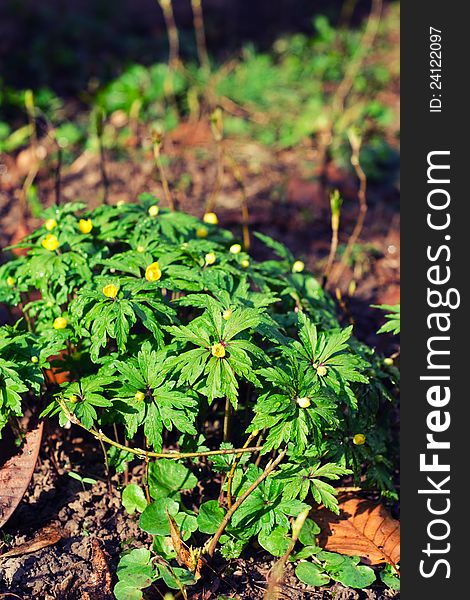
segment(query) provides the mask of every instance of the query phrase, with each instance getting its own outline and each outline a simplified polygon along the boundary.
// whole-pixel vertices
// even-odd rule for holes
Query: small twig
[[[338,245],[338,235],[340,219],[340,212],[342,200],[337,189],[330,195],[331,215],[331,228],[332,232],[329,255],[324,271],[323,278],[323,283],[322,287],[326,286],[330,272],[334,262]]]
[[[242,203],[241,207],[242,211],[242,221],[243,243],[245,251],[249,251],[250,247],[249,217],[248,200],[246,189],[240,169],[234,159],[227,153],[227,157],[232,170],[233,175],[241,191],[242,197]]]
[[[162,10],[168,35],[169,50],[168,69],[168,75],[165,79],[164,85],[166,95],[172,97],[174,96],[173,80],[173,72],[177,69],[179,62],[179,38],[178,31],[174,17],[172,2],[171,0],[157,0]]]
[[[213,212],[216,204],[216,202],[221,190],[224,170],[223,167],[224,159],[223,136],[223,123],[222,110],[218,108],[211,114],[211,129],[216,145],[216,178],[214,188],[206,204],[205,211],[206,213]]]
[[[286,446],[280,453],[276,459],[268,464],[262,473],[237,500],[227,512],[219,527],[207,546],[207,554],[212,558],[219,540],[233,515],[240,506],[259,485],[269,476],[283,459],[288,451]]]
[[[205,71],[210,71],[210,65],[207,50],[204,22],[201,0],[191,0],[193,15],[194,26],[196,38],[197,51],[200,64]]]
[[[103,142],[104,118],[103,112],[100,108],[96,114],[96,123],[95,121],[98,144],[100,169],[103,187],[103,203],[108,205],[108,200],[109,180],[107,174],[106,166],[105,153]]]
[[[175,204],[171,193],[163,164],[161,158],[161,150],[163,139],[163,133],[161,129],[155,129],[153,133],[153,151],[156,165],[157,165],[165,199],[171,211],[175,211]]]
[[[360,183],[358,192],[359,208],[359,214],[353,231],[349,239],[345,250],[343,254],[338,268],[334,275],[332,283],[338,282],[346,267],[349,259],[362,231],[367,211],[367,200],[366,196],[367,186],[367,178],[365,173],[361,166],[360,161],[361,137],[353,130],[348,131],[348,137],[352,148],[351,163],[352,164]]]
[[[148,451],[143,449],[126,446],[115,441],[110,438],[100,430],[93,428],[87,428],[67,407],[64,402],[59,400],[58,402],[69,421],[87,431],[97,439],[122,450],[143,458],[147,456],[151,458],[164,458],[174,460],[211,456],[249,453],[253,453],[262,450],[262,446],[257,446],[244,448],[215,450],[196,452],[180,452],[176,451],[158,452]]]

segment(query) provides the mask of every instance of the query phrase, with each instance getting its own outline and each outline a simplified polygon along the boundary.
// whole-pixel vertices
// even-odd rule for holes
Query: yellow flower
[[[216,256],[214,252],[210,252],[205,255],[205,261],[206,265],[211,265],[215,263],[216,261]]]
[[[217,215],[213,212],[209,212],[204,214],[203,219],[204,223],[206,223],[212,225],[217,225],[218,223],[218,219]]]
[[[32,356],[31,358],[31,362],[35,364],[38,363],[38,359],[39,360],[37,356]]]
[[[249,259],[243,259],[240,264],[241,264],[242,268],[246,268],[245,269],[249,267],[250,263]]]
[[[143,401],[145,398],[145,394],[143,392],[139,391],[135,393],[134,397],[136,401]]]
[[[79,228],[81,232],[81,233],[86,234],[90,233],[93,228],[93,225],[91,219],[80,219],[79,222]]]
[[[305,265],[303,261],[298,260],[296,261],[295,261],[292,267],[292,272],[295,273],[300,273],[305,269]]]
[[[141,245],[140,245],[138,246],[137,247],[137,252],[141,253],[145,252],[145,247]]]
[[[306,409],[306,408],[310,407],[311,403],[311,402],[310,398],[307,397],[297,398],[297,403],[300,408]]]
[[[251,434],[254,438],[255,437],[259,434],[259,429],[256,429],[252,431]]]
[[[325,366],[321,365],[319,366],[318,366],[316,371],[318,376],[323,377],[327,374],[327,369]]]
[[[356,445],[363,445],[366,441],[366,437],[364,434],[360,433],[353,436],[353,443]]]
[[[148,212],[149,216],[154,217],[158,216],[159,212],[159,206],[157,205],[152,205],[148,210]]]
[[[119,290],[118,286],[114,284],[108,284],[103,287],[102,291],[104,295],[105,296],[109,298],[116,298],[117,295]]]
[[[116,204],[117,207],[121,207],[125,205],[126,203],[123,199],[119,200]]]
[[[229,251],[233,254],[237,254],[241,252],[242,248],[240,244],[234,244],[230,247]]]
[[[219,358],[224,358],[226,353],[225,348],[225,346],[221,343],[215,343],[212,347],[211,351],[213,356]]]
[[[196,229],[196,236],[199,238],[206,238],[208,234],[208,230],[206,227],[202,226]]]
[[[149,281],[158,281],[161,277],[162,273],[158,262],[152,262],[146,269],[145,274],[145,278]]]
[[[222,315],[224,320],[228,320],[232,315],[233,313],[232,309],[228,308],[230,309],[225,310]]]
[[[394,363],[393,358],[389,357],[385,357],[383,361],[385,365],[390,366],[392,366]]]
[[[15,284],[16,283],[14,278],[12,276],[8,276],[6,282],[9,287],[13,287]]]
[[[41,241],[41,244],[46,250],[53,251],[57,249],[59,245],[59,242],[56,236],[52,234],[47,234],[45,238]]]
[[[53,327],[57,330],[58,330],[66,328],[68,323],[67,319],[63,317],[58,317],[54,320]]]
[[[57,222],[54,218],[50,218],[45,221],[45,226],[46,230],[50,232],[51,231],[56,227],[57,227]]]
[[[69,401],[73,404],[77,403],[78,401],[79,400],[77,395],[73,394],[69,397]]]

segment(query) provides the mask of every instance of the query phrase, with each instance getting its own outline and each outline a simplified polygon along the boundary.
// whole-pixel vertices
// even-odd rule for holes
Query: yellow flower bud
[[[232,309],[229,308],[224,311],[223,312],[222,316],[224,320],[229,320],[233,313]]]
[[[327,374],[327,369],[325,366],[321,365],[319,366],[318,366],[316,371],[318,376],[323,377]]]
[[[145,394],[143,392],[139,391],[135,393],[134,397],[136,401],[143,401],[145,398]]]
[[[217,215],[213,212],[209,212],[204,214],[203,219],[204,223],[206,223],[212,225],[217,225],[218,223],[218,219]]]
[[[216,256],[214,252],[211,252],[205,255],[205,261],[206,265],[211,265],[215,263],[216,261]]]
[[[14,287],[15,283],[16,283],[14,278],[12,276],[8,276],[6,280],[7,285],[10,287]]]
[[[157,205],[152,205],[148,210],[148,212],[149,216],[154,217],[158,216],[159,212],[159,206]]]
[[[119,290],[118,286],[114,284],[108,284],[103,287],[102,291],[104,295],[105,296],[109,298],[116,298],[117,295]]]
[[[145,278],[149,281],[158,281],[161,277],[162,273],[158,262],[152,262],[146,269],[145,274]]]
[[[58,317],[54,320],[53,325],[53,327],[57,330],[63,329],[67,327],[68,322],[66,318],[62,317]]]
[[[121,207],[125,205],[126,204],[125,200],[121,200],[123,199],[119,200],[116,204],[117,207]]]
[[[208,230],[206,227],[202,226],[196,229],[196,236],[199,238],[206,238],[208,234]]]
[[[251,435],[254,437],[258,436],[259,432],[259,429],[256,429],[252,431]]]
[[[356,445],[363,445],[366,441],[366,437],[364,434],[360,433],[353,436],[353,443]]]
[[[393,359],[390,357],[386,357],[388,358],[384,358],[383,363],[388,366],[392,366],[394,363]]]
[[[69,401],[73,404],[77,403],[79,399],[78,399],[77,395],[73,394],[69,397]]]
[[[59,245],[59,242],[56,236],[52,234],[48,234],[41,242],[41,244],[46,250],[53,251],[57,249]]]
[[[225,348],[225,346],[221,343],[215,343],[212,347],[212,355],[215,357],[220,358],[224,358],[226,353]]]
[[[306,397],[301,397],[303,398],[297,398],[297,403],[299,407],[305,409],[311,406],[311,402],[310,398]]]
[[[241,252],[242,248],[240,244],[233,244],[232,246],[231,244],[229,251],[233,254],[237,254]]]
[[[296,261],[295,261],[292,267],[292,272],[295,273],[299,273],[301,272],[305,269],[305,265],[303,261],[298,260]]]
[[[57,227],[57,221],[53,218],[51,218],[46,220],[44,225],[45,225],[46,230],[50,232],[51,231],[56,227]]]
[[[31,358],[31,362],[35,364],[38,363],[39,360],[37,356],[32,356]]]
[[[79,222],[79,229],[82,234],[86,234],[90,233],[93,228],[93,225],[91,219],[80,219]]]
[[[137,247],[137,252],[141,253],[145,252],[145,247],[141,245],[140,245],[138,246]]]
[[[246,269],[247,268],[250,266],[250,262],[249,259],[243,259],[240,264],[241,264],[241,267]]]

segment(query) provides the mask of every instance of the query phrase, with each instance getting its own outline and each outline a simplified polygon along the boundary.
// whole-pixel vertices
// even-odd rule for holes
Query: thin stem
[[[240,461],[241,455],[238,455],[234,461],[228,476],[227,483],[227,504],[230,509],[232,506],[232,494],[231,496],[233,478],[237,467]],[[251,442],[255,436],[252,434],[250,434],[245,443],[243,448],[248,447]]]
[[[231,403],[228,396],[225,401],[224,419],[223,428],[223,441],[228,442],[230,438],[231,421],[232,419],[233,411]]]
[[[244,448],[215,450],[198,452],[189,452],[185,453],[176,451],[158,452],[147,451],[140,448],[134,448],[126,446],[115,441],[110,438],[100,430],[93,428],[87,428],[67,407],[63,401],[59,401],[59,404],[69,421],[87,431],[97,439],[122,450],[143,458],[147,456],[151,458],[165,458],[173,460],[210,456],[249,453],[253,453],[262,450],[262,446],[257,446]]]
[[[107,482],[108,492],[110,492],[111,488],[109,465],[107,453],[106,448],[104,444],[102,439],[99,439],[100,444],[103,452],[105,469],[106,478]]]
[[[212,558],[219,540],[234,513],[249,496],[274,470],[283,459],[288,451],[286,446],[280,453],[276,459],[268,464],[262,473],[253,483],[237,500],[227,512],[219,527],[207,547],[207,554]]]

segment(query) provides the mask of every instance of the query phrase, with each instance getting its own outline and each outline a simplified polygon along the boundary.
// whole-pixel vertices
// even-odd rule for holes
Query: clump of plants
[[[141,598],[142,590],[159,580],[170,588],[183,590],[204,575],[204,568],[216,554],[225,561],[239,556],[255,542],[275,557],[287,554],[298,563],[298,578],[315,586],[333,579],[360,588],[373,583],[376,573],[356,560],[320,550],[316,540],[319,529],[307,513],[320,505],[338,513],[335,483],[344,478],[394,498],[392,478],[395,454],[390,424],[394,369],[354,337],[351,327],[340,327],[332,300],[287,248],[263,234],[256,237],[273,254],[269,260],[256,261],[233,234],[219,226],[212,212],[201,221],[190,215],[161,208],[156,198],[144,193],[137,203],[101,206],[92,211],[79,203],[48,208],[43,225],[20,244],[28,252],[0,266],[0,301],[22,312],[15,324],[0,327],[0,428],[22,415],[26,406],[49,418],[57,417],[61,426],[73,424],[87,430],[106,449],[107,466],[122,474],[133,460],[143,462],[142,481],[133,481],[122,488],[122,502],[129,515],[138,515],[140,528],[152,536],[152,547],[140,547],[124,553],[118,567],[117,599]],[[294,552],[291,547],[293,528],[300,518],[303,523]]]

